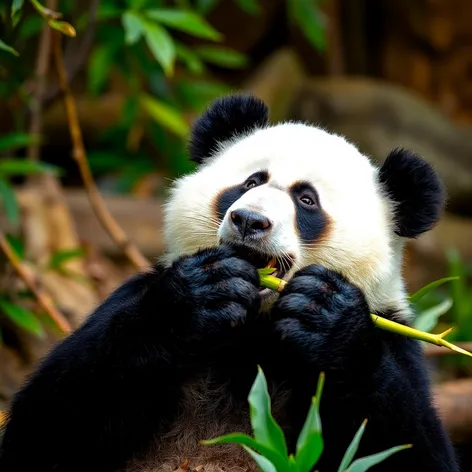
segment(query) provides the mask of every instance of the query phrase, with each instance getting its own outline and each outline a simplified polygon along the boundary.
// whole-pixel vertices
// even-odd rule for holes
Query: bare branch
[[[56,308],[47,293],[39,287],[38,287],[28,271],[10,245],[3,232],[0,232],[0,248],[3,252],[19,276],[24,282],[36,298],[40,306],[46,311],[49,316],[64,333],[70,333],[72,330],[70,324]]]
[[[63,61],[61,43],[62,36],[54,30],[53,35],[53,54],[57,73],[61,88],[73,146],[73,157],[78,166],[92,207],[97,217],[110,236],[123,251],[136,268],[141,269],[148,267],[150,263],[139,250],[131,241],[107,209],[100,193],[95,183],[89,166],[77,113],[75,101],[70,90]]]

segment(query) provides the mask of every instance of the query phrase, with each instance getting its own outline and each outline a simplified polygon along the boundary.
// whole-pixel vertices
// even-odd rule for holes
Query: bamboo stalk
[[[436,334],[427,333],[416,329],[387,319],[371,313],[371,317],[374,323],[378,328],[402,335],[408,337],[440,346],[442,346],[464,355],[472,357],[472,354],[464,349],[445,340],[445,336],[451,332],[454,328],[450,328],[442,333]],[[286,286],[287,282],[274,276],[270,275],[266,269],[263,269],[259,271],[261,285],[276,291],[282,292]]]

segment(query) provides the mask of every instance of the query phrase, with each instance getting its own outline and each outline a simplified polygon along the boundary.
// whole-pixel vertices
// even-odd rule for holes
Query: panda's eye
[[[256,181],[251,179],[252,180],[248,180],[245,184],[245,188],[248,189],[252,188],[257,186],[257,182]]]
[[[306,195],[302,195],[304,196],[300,197],[300,201],[304,204],[308,206],[310,206],[314,205],[314,200],[310,197]]]

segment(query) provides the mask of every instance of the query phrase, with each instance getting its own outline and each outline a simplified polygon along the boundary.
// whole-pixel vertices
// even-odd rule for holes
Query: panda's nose
[[[245,209],[239,209],[231,212],[230,215],[233,227],[243,238],[247,236],[261,236],[271,228],[272,224],[268,218],[257,212]]]

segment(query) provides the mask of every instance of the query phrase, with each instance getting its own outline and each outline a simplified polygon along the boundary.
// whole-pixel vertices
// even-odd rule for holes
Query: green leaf
[[[236,2],[238,4],[239,8],[245,12],[252,15],[258,14],[260,11],[260,5],[258,1],[256,0],[235,0],[235,4]]]
[[[84,257],[85,253],[84,248],[76,248],[74,249],[70,249],[58,251],[52,254],[49,263],[49,268],[54,269],[60,269],[63,264],[72,259]]]
[[[11,185],[5,180],[0,178],[0,199],[2,203],[6,215],[9,221],[16,227],[18,224],[20,219],[20,215],[19,208],[15,193]]]
[[[35,8],[41,15],[47,19],[54,19],[54,20],[58,19],[62,17],[62,13],[56,12],[48,8],[43,6],[38,0],[30,0],[30,1]]]
[[[15,16],[16,12],[20,11],[23,6],[24,0],[13,0],[11,6],[11,16],[12,18]]]
[[[460,278],[456,276],[452,276],[454,277],[446,277],[435,281],[427,285],[419,290],[409,297],[409,302],[413,303],[418,301],[428,293],[439,286],[449,281],[456,280]]]
[[[176,55],[175,46],[172,38],[166,30],[158,24],[150,21],[143,21],[144,33],[147,44],[152,53],[163,69],[166,76],[169,77],[173,74],[175,58]]]
[[[32,161],[24,159],[16,158],[7,158],[0,161],[0,175],[8,176],[19,175],[26,175],[46,172],[53,173],[58,173],[57,167],[39,162]]]
[[[355,435],[348,448],[345,453],[339,468],[338,467],[338,472],[344,472],[351,463],[357,451],[364,432],[366,426],[367,420],[364,420]]]
[[[378,464],[386,459],[392,455],[402,450],[407,449],[412,447],[412,445],[403,445],[401,446],[393,447],[385,451],[362,458],[359,459],[352,463],[348,470],[343,469],[342,468],[343,472],[364,472],[373,466]]]
[[[260,367],[258,367],[258,373],[248,397],[250,408],[251,423],[256,441],[274,451],[278,451],[284,458],[288,459],[288,452],[284,436],[282,430],[273,417],[271,411],[271,401],[268,392],[267,383],[264,375]]]
[[[12,47],[8,45],[3,41],[0,38],[0,50],[2,50],[10,53],[16,56],[19,56],[19,53]]]
[[[273,273],[273,272],[277,270],[276,268],[269,267],[265,268],[257,269],[259,275],[269,275]]]
[[[0,150],[12,150],[21,148],[29,146],[33,144],[39,144],[40,140],[39,136],[34,135],[26,133],[11,133],[0,137]]]
[[[147,17],[160,23],[168,27],[173,28],[200,38],[216,41],[222,40],[223,35],[215,29],[201,16],[191,11],[163,8],[161,9],[154,9],[146,10],[144,13]]]
[[[285,470],[287,466],[287,461],[277,452],[259,443],[249,436],[242,433],[234,433],[208,440],[201,441],[204,445],[227,444],[231,443],[248,446],[261,454],[273,463],[277,470],[279,471]]]
[[[22,238],[20,237],[9,234],[8,235],[7,233],[6,238],[10,245],[12,249],[16,254],[20,260],[23,260],[25,251],[24,244]]]
[[[266,458],[248,448],[248,447],[244,446],[243,447],[246,451],[255,461],[258,465],[262,472],[277,472],[277,470],[273,464]],[[283,469],[282,471],[279,472],[283,472]]]
[[[321,373],[318,382],[317,391],[316,395],[313,399],[304,425],[300,433],[297,443],[295,461],[298,472],[310,472],[319,459],[323,450],[324,445],[322,435],[322,430],[321,419],[319,413],[319,409],[322,392],[324,384],[324,373]]]
[[[13,304],[5,300],[0,299],[0,309],[13,323],[31,333],[43,339],[45,334],[43,327],[35,315],[30,311],[21,306]]]
[[[196,2],[195,9],[201,14],[207,14],[211,12],[217,5],[219,2],[219,0],[196,0]]]
[[[67,36],[71,37],[75,37],[76,35],[76,31],[74,27],[68,23],[64,21],[60,21],[52,19],[51,19],[49,20],[48,21],[48,25],[52,28],[62,33]]]
[[[420,331],[431,332],[437,324],[439,317],[443,315],[451,308],[453,304],[453,300],[451,298],[447,298],[435,306],[423,311],[420,315],[418,315],[414,323],[414,327]]]
[[[141,37],[144,31],[144,29],[141,17],[136,13],[132,11],[125,11],[122,15],[121,19],[123,27],[125,31],[125,43],[129,45],[136,43]]]
[[[180,43],[176,43],[176,53],[177,57],[181,59],[186,65],[189,71],[195,74],[200,75],[205,71],[205,66],[201,60],[192,50]]]
[[[245,55],[227,47],[207,45],[209,46],[201,46],[194,49],[195,53],[206,62],[214,64],[218,66],[232,69],[243,68],[248,65],[248,60]]]
[[[150,116],[158,123],[181,138],[187,137],[189,132],[189,126],[181,114],[179,110],[156,99],[149,95],[143,94],[140,99],[141,104]]]
[[[291,18],[296,22],[309,42],[317,49],[324,52],[326,45],[326,33],[325,29],[326,25],[326,21],[323,13],[316,1],[298,0],[292,0],[286,5],[288,5]]]
[[[92,94],[97,94],[102,91],[107,82],[115,57],[115,49],[108,44],[103,44],[103,45],[96,47],[92,53],[89,62],[89,66],[87,72],[88,76],[87,77],[88,87]]]

